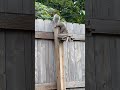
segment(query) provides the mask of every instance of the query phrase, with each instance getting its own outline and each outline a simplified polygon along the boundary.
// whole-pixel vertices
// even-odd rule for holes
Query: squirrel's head
[[[53,22],[56,23],[60,22],[60,16],[57,14],[55,14],[53,18]]]

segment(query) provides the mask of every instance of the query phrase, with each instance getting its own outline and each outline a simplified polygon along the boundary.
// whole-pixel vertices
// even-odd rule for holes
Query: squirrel
[[[55,28],[59,27],[60,29],[59,33],[62,34],[67,34],[68,32],[68,31],[65,25],[61,22],[60,21],[60,16],[57,14],[55,14],[53,18],[53,22],[55,26],[54,25]]]

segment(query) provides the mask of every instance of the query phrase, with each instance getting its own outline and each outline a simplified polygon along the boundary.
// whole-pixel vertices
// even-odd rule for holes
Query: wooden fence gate
[[[86,0],[86,14],[87,19],[86,26],[86,55],[86,90],[120,90],[120,14],[119,10],[120,6],[120,0]]]
[[[34,14],[34,1],[32,0],[0,0],[0,90],[34,90],[35,86],[34,81],[34,60],[35,62],[34,55],[34,39],[35,35],[34,26],[35,15]]]
[[[53,25],[51,21],[47,20],[43,21],[44,20],[37,19],[35,23],[35,39],[36,37],[35,44],[35,55],[36,65],[35,69],[36,85],[36,90],[50,90],[57,89],[56,80],[56,72],[54,54],[54,42]],[[64,42],[64,59],[65,67],[64,65],[65,72],[66,88],[69,90],[85,90],[85,41],[85,25],[81,24],[80,25],[75,23],[74,24],[70,23],[65,23],[66,26],[69,31],[70,34],[79,35],[82,37],[81,40],[70,42]]]

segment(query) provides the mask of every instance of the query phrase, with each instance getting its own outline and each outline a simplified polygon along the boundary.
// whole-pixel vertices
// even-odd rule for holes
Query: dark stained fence
[[[120,84],[119,86],[120,80],[120,46],[119,48],[120,44],[120,13],[118,8],[120,7],[118,4],[120,3],[120,1],[118,0],[86,0],[86,20],[87,18],[86,27],[86,52],[85,50],[86,54],[86,75],[86,90],[120,90]]]
[[[34,50],[34,37],[35,39],[34,32],[34,1],[32,0],[0,0],[0,90],[34,90]]]

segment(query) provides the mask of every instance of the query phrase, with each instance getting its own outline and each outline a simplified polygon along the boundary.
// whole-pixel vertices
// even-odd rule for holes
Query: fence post
[[[64,48],[63,50],[64,46],[63,48],[63,42],[58,39],[59,28],[55,28],[54,31],[54,35],[55,49],[55,58],[56,66],[56,70],[57,84],[57,90],[66,90],[65,84],[65,80],[64,69]]]

